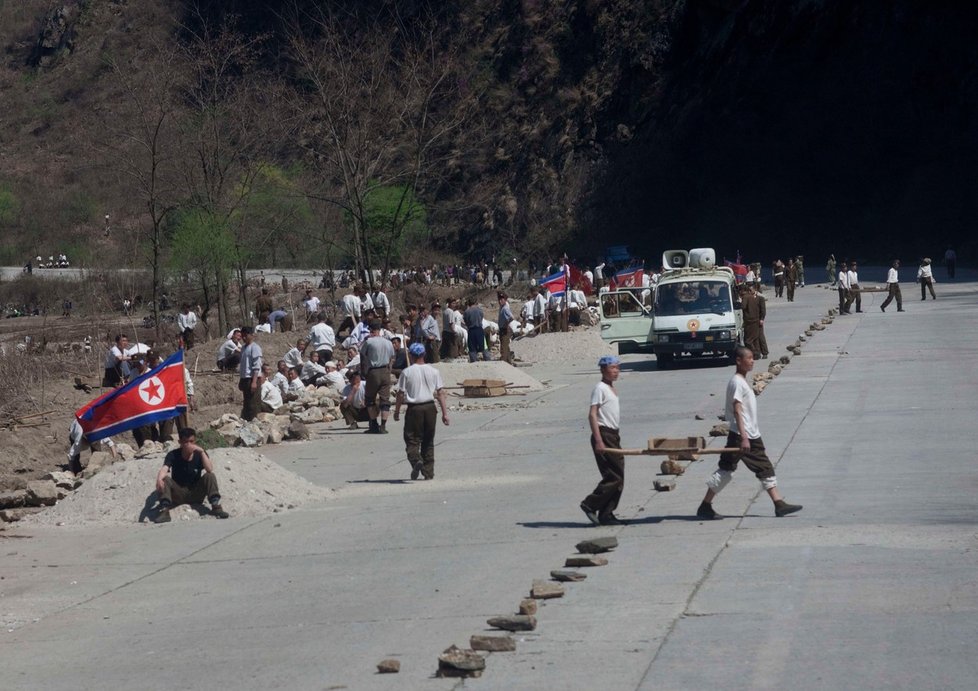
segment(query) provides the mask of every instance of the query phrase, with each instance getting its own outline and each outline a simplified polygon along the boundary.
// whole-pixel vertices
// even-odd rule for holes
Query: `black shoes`
[[[418,466],[413,466],[411,471],[410,478],[413,481],[418,479],[421,473],[421,465],[416,465]]]
[[[900,312],[904,312],[905,310],[901,308],[896,311]]]
[[[154,520],[154,523],[160,524],[170,522],[171,518],[169,509],[162,509]]]
[[[211,511],[211,515],[219,519],[225,519],[229,518],[229,514],[224,510],[220,504],[212,505]]]
[[[599,516],[599,521],[600,525],[605,526],[616,526],[627,525],[627,523],[616,516],[612,513],[610,513],[603,515]]]
[[[881,305],[880,308],[882,310],[880,311],[885,313],[885,307]]]
[[[587,517],[590,522],[595,526],[601,525],[601,522],[596,512],[588,507],[583,502],[580,506],[581,509]]]
[[[795,505],[787,503],[784,499],[775,502],[775,512],[777,517],[782,517],[802,510],[802,505]]]
[[[723,518],[723,516],[714,511],[711,504],[702,501],[696,513],[698,518],[709,520],[718,520]]]

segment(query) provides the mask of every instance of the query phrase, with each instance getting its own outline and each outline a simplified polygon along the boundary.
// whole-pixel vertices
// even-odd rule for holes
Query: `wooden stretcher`
[[[626,456],[640,455],[665,456],[672,460],[682,460],[693,461],[698,460],[701,455],[713,455],[725,453],[741,453],[741,448],[706,448],[706,440],[702,437],[667,438],[653,437],[648,439],[648,447],[644,449],[607,449],[607,453]]]

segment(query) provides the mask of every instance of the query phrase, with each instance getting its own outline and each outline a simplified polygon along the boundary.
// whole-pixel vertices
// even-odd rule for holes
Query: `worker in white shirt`
[[[77,474],[83,472],[83,467],[80,461],[80,454],[82,449],[87,445],[93,453],[101,450],[101,441],[89,442],[85,436],[81,426],[77,419],[73,419],[69,429],[69,439],[70,447],[67,453],[69,462],[68,464],[70,472]],[[103,440],[114,458],[116,455],[115,446],[112,438],[106,438]]]
[[[894,260],[888,272],[886,282],[887,283],[888,295],[886,299],[880,306],[881,311],[885,312],[886,307],[895,299],[897,303],[897,312],[903,312],[902,303],[902,297],[900,289],[898,272],[900,265],[900,260]]]
[[[271,379],[271,367],[267,363],[262,366],[264,380],[261,386],[261,407],[263,412],[274,413],[275,410],[283,405],[283,398],[281,390]]]
[[[936,300],[936,296],[933,285],[934,282],[932,269],[931,265],[932,261],[928,258],[923,258],[918,269],[917,278],[921,287],[921,300],[926,300],[926,293],[928,289],[932,298]]]
[[[848,268],[847,262],[844,261],[839,264],[839,268],[837,274],[837,287],[839,302],[839,314],[849,314],[849,306],[851,303],[849,287]]]
[[[312,289],[306,289],[305,293],[305,297],[303,301],[306,311],[307,323],[312,323],[316,321],[320,306],[320,299],[313,294]]]
[[[305,386],[302,382],[297,371],[291,368],[287,370],[287,382],[285,394],[283,396],[283,400],[294,400],[305,391]]]
[[[372,305],[377,317],[382,319],[389,316],[391,313],[391,305],[388,296],[379,288],[371,294]]]
[[[270,381],[278,387],[282,395],[285,395],[287,391],[288,381],[288,374],[289,368],[287,364],[284,360],[279,360],[277,363],[277,371]]]
[[[349,429],[358,429],[358,422],[370,422],[369,412],[366,406],[366,387],[359,370],[349,369],[348,374],[349,382],[343,390],[339,408]]]
[[[342,296],[341,307],[344,315],[344,319],[337,330],[337,334],[347,331],[348,335],[361,319],[361,302],[356,292]]]
[[[326,368],[319,362],[319,355],[317,351],[313,351],[310,355],[308,360],[301,366],[300,378],[305,385],[318,385],[320,378],[325,377],[326,373]]]
[[[847,312],[854,301],[856,306],[855,312],[861,313],[861,293],[859,285],[858,270],[857,262],[853,261],[849,263],[848,277],[849,285],[849,298],[846,308]]]
[[[330,386],[338,391],[342,391],[346,384],[345,379],[338,369],[338,362],[331,360],[324,363],[326,374],[322,381],[325,385]]]
[[[327,319],[325,312],[320,312],[317,316],[317,323],[311,327],[308,338],[308,344],[311,349],[319,353],[321,363],[332,359],[336,341],[335,333]]]
[[[107,353],[104,368],[103,387],[119,387],[129,377],[131,357],[126,354],[129,343],[127,335],[118,334],[115,338],[115,343]]]
[[[185,349],[188,350],[194,348],[194,330],[198,322],[198,318],[195,312],[192,311],[188,303],[183,303],[181,307],[181,312],[177,316],[177,325],[183,339]]]
[[[228,336],[227,339],[217,352],[217,368],[221,370],[233,370],[239,364],[242,344],[241,333],[240,328],[234,328]]]
[[[301,338],[296,342],[296,346],[288,351],[283,358],[288,367],[300,370],[304,365],[303,354],[307,345],[307,339]]]

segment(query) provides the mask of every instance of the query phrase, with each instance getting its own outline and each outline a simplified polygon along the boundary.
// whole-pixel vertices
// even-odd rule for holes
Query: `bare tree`
[[[154,50],[156,58],[143,69],[137,70],[112,60],[108,64],[119,90],[118,99],[108,99],[99,106],[95,116],[110,126],[102,129],[107,135],[97,144],[108,164],[118,175],[122,184],[131,191],[143,207],[147,223],[142,229],[149,242],[149,258],[152,274],[152,311],[156,329],[156,339],[161,338],[159,306],[162,290],[165,255],[164,234],[167,218],[179,205],[178,152],[180,148],[178,127],[179,113],[179,94],[183,67],[178,53],[166,45],[157,45]]]
[[[440,174],[449,154],[445,151],[449,138],[463,126],[470,111],[458,96],[456,49],[429,24],[407,26],[395,13],[368,18],[338,15],[322,5],[305,13],[297,9],[288,32],[298,85],[295,104],[302,117],[301,145],[306,149],[319,186],[311,196],[341,207],[346,215],[357,273],[366,274],[373,287],[373,269],[380,264],[384,276],[389,272],[392,253],[409,224],[416,218],[422,189]],[[399,192],[382,227],[377,228],[368,217],[371,194],[392,189]]]

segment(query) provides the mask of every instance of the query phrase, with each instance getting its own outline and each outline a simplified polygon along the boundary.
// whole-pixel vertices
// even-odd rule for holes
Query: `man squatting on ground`
[[[592,391],[588,420],[591,433],[590,442],[601,479],[594,491],[583,500],[580,507],[593,525],[618,525],[622,523],[613,513],[617,507],[624,489],[624,456],[612,451],[621,448],[620,437],[620,412],[618,395],[613,385],[620,375],[620,361],[616,356],[605,355],[598,362],[602,378]]]
[[[712,509],[712,501],[730,481],[739,461],[753,471],[774,503],[776,516],[781,517],[801,510],[803,506],[789,504],[780,495],[773,465],[767,456],[757,423],[756,397],[745,376],[753,369],[754,359],[752,351],[748,347],[740,346],[736,350],[736,372],[727,385],[725,409],[725,417],[730,425],[726,448],[740,448],[740,453],[725,453],[720,456],[718,467],[707,481],[707,492],[697,511],[697,516],[706,519],[719,519],[723,517]]]
[[[436,397],[441,408],[443,425],[450,425],[445,390],[440,372],[434,367],[425,363],[425,349],[422,343],[415,342],[408,346],[412,364],[402,371],[399,377],[394,416],[395,421],[399,421],[401,404],[407,404],[403,435],[408,460],[412,467],[410,478],[415,481],[422,474],[427,481],[434,478],[434,442],[437,420]]]
[[[167,454],[157,476],[156,489],[160,498],[160,513],[154,520],[157,524],[171,521],[170,509],[181,504],[201,504],[206,497],[211,505],[211,515],[221,519],[229,518],[229,514],[223,510],[217,481],[211,460],[205,450],[196,444],[195,430],[191,428],[181,428],[178,433],[180,446]]]

